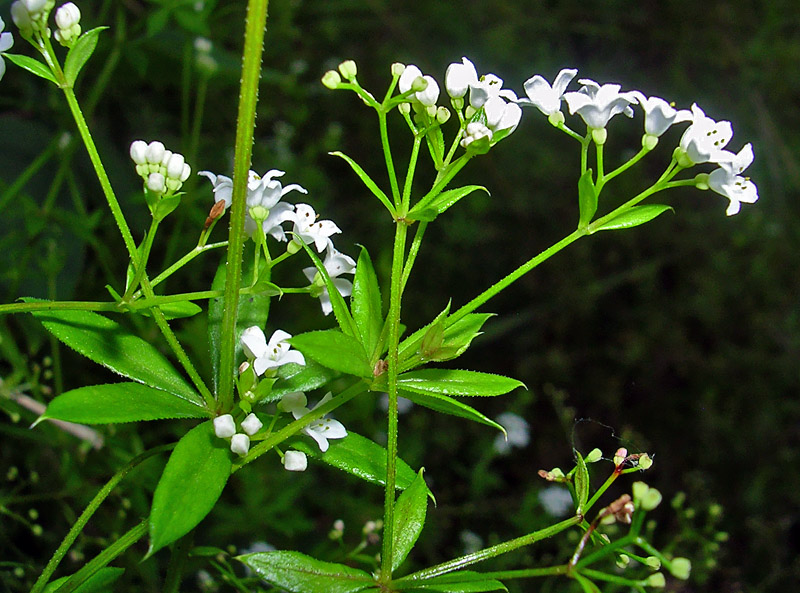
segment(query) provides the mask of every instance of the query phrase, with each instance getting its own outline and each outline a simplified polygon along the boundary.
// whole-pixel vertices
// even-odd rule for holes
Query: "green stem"
[[[393,548],[394,506],[395,502],[397,450],[398,434],[397,379],[399,371],[399,346],[402,285],[406,238],[408,229],[405,223],[398,221],[396,225],[391,276],[390,305],[387,321],[389,326],[388,363],[387,379],[389,400],[387,424],[387,447],[386,478],[384,498],[384,526],[381,559],[381,580],[388,583],[391,579],[393,560]]]
[[[420,581],[461,569],[473,564],[498,556],[551,537],[581,522],[582,516],[575,516],[556,524],[520,537],[432,567],[427,568],[402,578],[398,582]]]
[[[242,258],[245,235],[244,228],[248,174],[251,164],[257,100],[267,14],[268,0],[249,0],[247,10],[235,147],[232,203],[230,216],[229,239],[225,291],[223,302],[223,314],[221,326],[220,355],[217,410],[227,412],[233,407],[234,387],[234,360],[238,303],[242,269]]]
[[[153,279],[151,281],[151,285],[155,287],[203,252],[213,249],[224,247],[228,245],[227,241],[215,243],[201,246],[199,245],[175,262]]]
[[[387,114],[385,105],[378,109],[379,125],[381,141],[383,151],[392,193],[395,209],[400,209],[401,197],[396,174],[394,166],[388,137]]]
[[[628,161],[609,173],[602,176],[598,175],[598,180],[596,184],[596,190],[598,194],[600,193],[605,184],[634,165],[651,151],[644,146],[637,154]]]
[[[144,239],[139,258],[139,264],[136,268],[134,276],[125,293],[122,298],[123,301],[129,301],[141,282],[145,272],[147,264],[159,223],[157,220],[153,219],[149,230]]]
[[[44,302],[14,303],[0,305],[0,315],[37,311],[68,310],[103,311],[119,311],[117,303],[111,302],[71,301],[54,302],[46,301]]]
[[[174,444],[169,444],[151,449],[141,454],[133,459],[113,476],[93,498],[75,522],[35,583],[30,593],[40,593],[45,587],[59,564],[86,524],[101,504],[113,490],[120,481],[132,470],[151,456],[173,449]]]

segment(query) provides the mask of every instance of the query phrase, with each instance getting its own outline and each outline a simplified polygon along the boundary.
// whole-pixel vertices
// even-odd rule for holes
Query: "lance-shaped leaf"
[[[516,388],[525,386],[521,382],[504,376],[473,371],[445,369],[422,369],[401,374],[398,378],[398,386],[401,390],[428,395],[475,396],[495,396],[505,394]]]
[[[472,341],[481,334],[481,329],[484,324],[493,314],[481,314],[473,313],[465,316],[451,325],[447,326],[447,320],[440,315],[430,324],[419,330],[402,343],[400,358],[400,368],[401,372],[411,369],[425,362],[432,361],[442,361],[455,359],[468,349]],[[442,327],[441,338],[438,343],[431,345],[427,340],[436,329],[438,325]]]
[[[461,571],[419,581],[401,581],[397,583],[399,589],[411,593],[421,592],[450,593],[481,593],[493,591],[507,591],[506,587],[498,580],[489,578],[477,572],[471,571]]]
[[[67,55],[64,65],[64,74],[70,87],[74,86],[77,77],[83,67],[95,50],[100,32],[109,27],[97,27],[97,28],[87,31],[77,39]]]
[[[44,413],[35,423],[48,419],[88,424],[119,423],[176,418],[202,418],[210,416],[208,411],[203,407],[161,390],[137,383],[126,382],[122,383],[87,386],[65,392],[52,400]]]
[[[243,563],[269,584],[292,593],[357,593],[375,585],[375,581],[369,573],[341,564],[320,561],[299,552],[287,551],[271,551],[239,556],[236,559]]]
[[[423,470],[422,468],[412,483],[400,496],[395,503],[394,514],[392,572],[398,569],[413,548],[424,526],[426,515],[428,497],[430,492],[423,478]]]
[[[503,426],[479,412],[470,406],[462,402],[441,394],[428,394],[416,393],[409,391],[402,391],[402,396],[417,404],[439,412],[466,419],[495,428],[506,434],[506,430]]]
[[[579,196],[579,228],[585,228],[591,221],[597,211],[598,203],[598,198],[596,188],[593,181],[591,169],[587,169],[581,177],[578,184]]]
[[[314,443],[300,438],[291,440],[291,448],[301,451],[310,457],[319,459],[328,464],[360,478],[368,482],[381,485],[385,484],[387,454],[385,448],[370,440],[349,430],[347,436],[342,439],[333,440],[329,441],[329,449],[324,453],[320,452],[319,447]],[[405,489],[416,479],[416,473],[407,463],[398,457],[397,462],[396,487],[400,489]]]
[[[354,337],[346,335],[337,330],[323,330],[305,333],[295,336],[287,341],[305,355],[316,361],[320,364],[331,369],[365,378],[372,378],[373,373],[361,343]]]
[[[112,585],[124,572],[123,568],[106,566],[101,568],[78,587],[74,589],[74,593],[107,593],[113,590]],[[58,590],[72,576],[66,576],[58,579],[47,584],[43,593],[56,593]]]
[[[40,61],[25,55],[4,53],[3,57],[11,62],[33,74],[51,82],[57,85],[58,83],[52,72],[48,66]]]
[[[431,221],[451,207],[461,199],[478,190],[483,191],[490,195],[488,190],[485,187],[477,185],[471,185],[453,189],[436,194],[424,197],[410,210],[406,218],[410,220]]]
[[[226,441],[217,437],[214,432],[213,423],[209,421],[196,426],[182,437],[172,452],[154,493],[149,522],[150,545],[147,557],[186,534],[198,524],[213,508],[231,473],[231,452]]]
[[[346,161],[368,189],[376,196],[392,215],[395,218],[396,212],[391,202],[387,196],[357,163],[352,159],[340,151],[329,152],[330,155],[339,157]]]
[[[51,311],[36,311],[32,313],[55,337],[81,354],[123,376],[176,395],[198,405],[202,405],[202,399],[183,377],[153,345],[129,332],[118,323],[108,318],[89,311],[71,310],[53,310]],[[25,302],[42,302],[37,299],[25,298]]]
[[[613,230],[630,228],[638,226],[652,220],[661,214],[669,210],[673,210],[669,205],[651,205],[635,206],[626,210],[617,216],[606,222],[592,231],[593,232],[604,230]]]
[[[575,449],[573,449],[576,459],[576,467],[574,475],[574,487],[578,505],[577,514],[583,514],[585,505],[589,497],[590,479],[587,465],[582,455]]]
[[[368,357],[372,357],[375,353],[379,341],[383,323],[382,302],[377,276],[368,253],[366,249],[362,247],[357,263],[351,297],[350,296],[352,315]]]

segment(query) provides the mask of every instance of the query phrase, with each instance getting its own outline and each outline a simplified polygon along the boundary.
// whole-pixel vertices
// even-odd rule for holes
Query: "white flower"
[[[13,35],[9,32],[3,32],[5,24],[2,18],[0,18],[0,53],[9,50],[13,45]],[[0,80],[2,79],[6,69],[5,62],[0,55]]]
[[[448,94],[451,98],[463,98],[470,87],[478,85],[478,77],[476,69],[472,62],[465,57],[462,57],[462,63],[453,63],[448,66],[445,76],[445,87]]]
[[[236,432],[235,422],[231,414],[224,414],[213,419],[214,430],[217,437],[222,438],[231,438]]]
[[[232,187],[233,189],[232,179],[226,176],[220,175],[216,175],[209,171],[199,171],[197,175],[207,177],[212,183],[215,202],[224,201],[226,209],[230,207],[232,203]]]
[[[540,75],[536,75],[527,80],[523,86],[528,99],[518,99],[518,104],[527,104],[535,106],[545,115],[550,116],[560,111],[562,98],[568,85],[577,73],[577,69],[562,69],[556,77],[552,86]]]
[[[486,125],[494,133],[503,130],[509,130],[509,134],[515,130],[521,118],[522,112],[521,108],[514,102],[508,102],[500,96],[496,95],[488,99],[483,106],[486,117]]]
[[[306,189],[297,184],[291,184],[284,187],[275,177],[283,176],[285,172],[273,169],[261,176],[253,171],[249,171],[247,202],[248,207],[261,206],[269,210],[273,208],[280,200],[284,196],[291,191],[296,190],[304,194],[308,193]]]
[[[461,142],[462,147],[467,148],[475,142],[486,139],[486,146],[487,150],[492,138],[492,131],[485,125],[479,122],[470,122],[465,129],[465,134]]]
[[[242,457],[246,456],[249,450],[250,444],[249,435],[238,433],[231,437],[230,447],[231,451]]]
[[[516,414],[509,412],[504,412],[497,417],[496,421],[506,429],[507,437],[501,434],[496,437],[493,444],[494,450],[499,454],[503,455],[509,453],[513,447],[523,448],[527,446],[530,440],[529,433],[529,424],[523,418]]]
[[[730,216],[739,212],[741,203],[755,203],[758,199],[757,186],[749,179],[740,175],[752,162],[754,157],[752,146],[748,142],[736,156],[728,151],[723,151],[730,160],[719,162],[720,167],[711,173],[708,178],[708,186],[716,192],[728,198],[730,203],[725,213]]]
[[[325,259],[323,264],[334,285],[343,298],[349,296],[352,292],[353,285],[350,281],[339,277],[343,274],[352,274],[355,272],[356,262],[349,256],[338,251],[333,247],[333,243],[329,240]],[[330,296],[327,287],[323,283],[320,288],[319,296],[322,309],[326,316],[332,312],[332,306]],[[303,268],[303,273],[311,284],[322,283],[322,279],[319,275],[316,267],[312,267]]]
[[[683,135],[680,141],[680,147],[689,161],[686,165],[708,162],[717,163],[727,158],[723,150],[732,137],[733,133],[731,124],[727,121],[718,122],[706,116],[702,109],[694,103],[691,108],[692,112],[692,122]]]
[[[283,460],[284,468],[288,471],[297,471],[301,472],[307,470],[307,458],[304,452],[290,450],[285,452]]]
[[[641,106],[645,114],[645,134],[652,136],[659,137],[673,124],[692,120],[692,113],[688,110],[677,110],[662,98],[656,97],[647,97],[639,91],[631,91]]]
[[[311,423],[302,429],[303,433],[315,440],[323,453],[327,451],[329,447],[328,440],[347,437],[347,432],[345,428],[339,421],[329,418],[322,418]],[[312,411],[305,407],[307,402],[305,395],[299,392],[284,395],[278,407],[284,411],[291,412],[294,418],[299,419]],[[333,399],[330,392],[313,408],[315,409]]]
[[[256,434],[263,426],[263,424],[254,413],[249,413],[241,423],[241,427],[247,435],[252,436]]]
[[[491,73],[480,76],[476,84],[470,84],[470,105],[477,110],[484,106],[487,101],[494,97],[501,97],[509,101],[516,101],[517,97],[515,93],[509,89],[503,89],[503,80],[497,76]]]
[[[568,490],[560,486],[552,485],[539,490],[538,497],[539,501],[547,513],[556,518],[564,516],[570,512],[574,504],[571,496]]]
[[[413,65],[408,65],[404,70],[398,82],[398,88],[401,93],[405,93],[411,90],[417,78],[421,78],[428,84],[424,89],[416,92],[410,97],[425,106],[430,106],[435,105],[438,99],[439,91],[438,83],[429,75],[423,75],[419,68]]]
[[[582,79],[579,81],[583,86],[580,91],[564,93],[563,97],[567,102],[571,114],[578,113],[586,123],[587,127],[593,130],[604,129],[612,117],[620,112],[630,116],[634,115],[629,105],[637,103],[637,99],[632,91],[620,93],[620,85],[614,84],[608,84],[600,85],[591,79]]]
[[[307,204],[297,204],[295,208],[295,214],[293,232],[306,243],[314,243],[319,254],[327,247],[328,239],[331,235],[342,232],[339,228],[333,221],[327,220],[316,221],[317,216],[313,208]]]
[[[305,365],[304,356],[298,351],[290,349],[290,345],[285,341],[292,336],[283,330],[275,330],[268,343],[264,333],[257,325],[243,330],[240,340],[244,351],[248,358],[254,359],[253,368],[258,376],[262,375],[266,370],[275,368],[290,363]]]

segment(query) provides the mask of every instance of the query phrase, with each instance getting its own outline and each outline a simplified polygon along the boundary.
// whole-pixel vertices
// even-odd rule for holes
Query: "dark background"
[[[355,256],[357,243],[367,246],[385,279],[392,225],[344,163],[325,154],[342,149],[379,180],[383,169],[375,118],[353,94],[326,90],[318,79],[345,58],[357,61],[361,84],[378,96],[384,94],[392,62],[414,63],[441,82],[448,64],[468,55],[481,73],[494,72],[518,92],[533,73],[551,80],[562,67],[577,67],[581,76],[666,98],[685,108],[695,101],[712,117],[734,123],[733,151],[752,141],[757,158],[747,173],[759,186],[760,202],[726,218],[724,197],[691,189],[670,191],[661,198],[676,209],[642,228],[583,238],[483,308],[498,315],[456,366],[510,374],[530,389],[475,405],[490,417],[511,409],[531,424],[531,445],[507,458],[491,454],[492,432],[417,408],[401,419],[400,454],[415,466],[424,465],[438,501],[414,560],[421,566],[461,553],[460,533],[468,528],[490,544],[548,524],[535,495],[543,485],[535,470],[570,466],[573,448],[600,446],[609,457],[617,446],[653,453],[656,464],[643,478],[663,492],[667,503],[683,491],[686,503],[659,509],[655,542],[695,563],[693,580],[668,586],[681,591],[791,591],[800,583],[800,485],[798,250],[800,8],[791,0],[739,2],[568,2],[508,1],[420,2],[272,0],[268,26],[253,169],[287,170],[284,180],[304,185],[316,210],[343,228],[336,247]],[[200,13],[188,2],[80,2],[84,28],[111,25],[79,83],[79,95],[137,240],[149,221],[126,150],[133,139],[157,139],[186,155],[193,168],[230,174],[244,2],[207,2]],[[19,193],[7,191],[52,139],[74,129],[58,90],[8,64],[0,89],[0,289],[4,303],[21,295],[102,301],[105,283],[120,286],[126,265],[119,237],[81,148],[56,150]],[[405,322],[412,329],[428,322],[452,299],[455,307],[571,231],[577,220],[577,148],[532,109],[514,134],[468,166],[458,182],[485,184],[492,196],[471,195],[431,226],[407,293]],[[20,472],[0,487],[1,522],[0,549],[9,566],[1,590],[25,590],[84,504],[109,475],[137,451],[180,435],[186,428],[173,423],[103,428],[107,447],[93,452],[52,428],[24,429],[35,416],[2,397],[0,470]],[[253,539],[307,551],[326,546],[324,535],[337,516],[317,493],[328,483],[357,543],[359,523],[380,515],[381,492],[315,465],[303,476],[288,476],[271,461],[267,476],[241,476],[198,536],[198,544],[247,546]],[[3,395],[21,390],[44,402],[56,391],[111,378],[67,351],[53,358],[51,341],[31,319],[0,318]],[[91,558],[109,533],[125,531],[144,512],[161,466],[154,462],[114,497],[78,545]],[[171,262],[194,245],[212,199],[204,179],[188,183],[184,204],[165,224],[153,263]],[[680,136],[673,130],[652,157],[608,187],[605,208],[625,199],[657,178]],[[190,66],[195,35],[211,38],[219,69],[209,82],[197,146],[189,139],[201,82]],[[306,299],[286,299],[273,309],[291,333],[327,326]],[[609,125],[608,168],[638,149],[641,126],[618,117]],[[218,261],[214,254],[187,267],[167,291],[206,289]],[[561,562],[573,542],[518,553],[494,568]],[[379,438],[381,420],[370,400],[341,413],[348,427]],[[179,324],[181,336],[200,359],[205,347],[202,319]],[[156,591],[157,557],[129,581]],[[531,581],[520,590],[567,591],[566,581]],[[400,156],[410,143],[400,121],[391,130]],[[13,51],[33,55],[17,34]],[[153,327],[141,319],[139,331],[156,339]],[[0,13],[12,31],[7,2],[0,2]],[[46,533],[33,538],[30,526],[39,523]],[[289,272],[286,285],[301,283]]]

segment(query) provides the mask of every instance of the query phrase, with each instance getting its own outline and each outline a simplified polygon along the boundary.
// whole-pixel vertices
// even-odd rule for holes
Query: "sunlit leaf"
[[[320,561],[299,552],[287,551],[270,551],[236,557],[269,584],[292,593],[355,593],[376,585],[370,573],[341,564]]]

